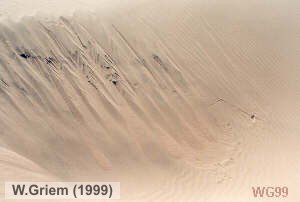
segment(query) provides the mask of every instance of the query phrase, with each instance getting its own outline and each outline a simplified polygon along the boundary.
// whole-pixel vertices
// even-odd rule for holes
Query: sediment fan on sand
[[[10,108],[6,108],[7,117],[6,126],[10,129],[12,119],[19,121],[10,130],[18,130],[4,139],[10,147],[14,147],[14,136],[26,144],[14,148],[21,154],[28,152],[26,156],[43,165],[50,163],[48,170],[54,165],[53,171],[58,173],[57,168],[66,164],[78,164],[92,168],[110,169],[119,164],[142,164],[146,163],[169,164],[172,159],[184,159],[189,163],[196,164],[209,156],[212,162],[219,160],[235,149],[236,140],[230,135],[222,132],[223,129],[208,123],[214,117],[204,109],[200,111],[196,103],[205,105],[205,100],[201,98],[206,92],[191,83],[191,76],[187,69],[183,70],[167,52],[168,48],[163,43],[154,33],[148,34],[155,39],[155,44],[150,43],[142,50],[131,43],[114,24],[98,23],[98,18],[92,15],[86,22],[81,17],[70,19],[62,17],[52,24],[34,18],[30,18],[9,27],[3,25],[1,29],[1,36],[3,44],[1,63],[3,75],[1,79],[3,85],[1,89],[3,101],[10,104]],[[210,153],[209,148],[215,150],[216,154]],[[161,43],[161,48],[152,47]],[[216,98],[211,96],[211,103]],[[76,165],[74,169],[82,169]],[[124,149],[128,152],[125,156]],[[111,42],[107,47],[107,41]],[[57,157],[62,161],[56,161]]]
[[[2,181],[22,179],[43,179],[84,180],[93,179],[121,181],[129,190],[139,184],[141,190],[140,201],[198,201],[202,200],[217,201],[221,198],[225,201],[243,201],[253,183],[277,183],[286,184],[293,188],[299,185],[299,145],[299,96],[299,59],[297,51],[299,29],[294,26],[298,20],[288,20],[277,2],[272,11],[277,12],[276,19],[263,2],[260,10],[256,10],[256,4],[227,5],[190,1],[174,2],[173,13],[168,12],[171,5],[166,1],[147,3],[110,16],[93,13],[82,13],[69,17],[50,18],[44,17],[27,17],[18,22],[2,22],[0,26],[0,161],[0,170],[12,169],[15,173],[0,174]],[[128,191],[123,197],[138,196]],[[232,7],[237,8],[236,13],[227,13]],[[152,190],[153,195],[149,196],[147,190]],[[254,17],[250,11],[258,11]],[[289,163],[294,166],[282,168]],[[235,193],[239,189],[239,199]],[[247,176],[243,181],[240,176]],[[218,192],[212,193],[212,188]],[[198,194],[200,188],[203,192]]]

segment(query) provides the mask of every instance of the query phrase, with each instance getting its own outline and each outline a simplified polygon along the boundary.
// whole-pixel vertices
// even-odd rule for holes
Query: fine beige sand
[[[152,202],[235,202],[276,201],[295,202],[300,201],[300,11],[300,1],[259,0],[251,1],[146,0],[140,1],[71,1],[14,1],[0,2],[0,199],[4,197],[4,181],[121,181],[121,201]],[[287,186],[290,194],[285,198],[253,198],[251,186]]]

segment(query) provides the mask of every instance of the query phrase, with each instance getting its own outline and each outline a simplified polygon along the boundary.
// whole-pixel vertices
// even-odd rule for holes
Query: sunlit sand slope
[[[178,1],[147,1],[109,13],[77,13],[70,17],[26,17],[18,22],[3,21],[0,26],[0,158],[1,180],[75,180],[122,181],[122,200],[129,201],[254,201],[251,186],[288,186],[290,194],[284,201],[295,201],[299,199],[300,171],[300,115],[299,25],[299,4],[293,2],[228,3],[201,2],[194,0]]]

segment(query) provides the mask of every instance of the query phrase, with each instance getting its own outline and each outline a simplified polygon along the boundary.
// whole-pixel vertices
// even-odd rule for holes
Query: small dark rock
[[[163,63],[161,59],[158,55],[153,54],[152,56],[153,58],[158,64],[163,65]]]
[[[29,55],[31,54],[26,53],[21,53],[20,56],[26,59],[32,56]]]
[[[112,80],[112,83],[115,85],[117,85],[118,81],[116,80]]]
[[[54,62],[54,58],[50,57],[46,57],[45,59],[47,64],[53,64]]]
[[[102,68],[109,69],[112,67],[108,65],[101,65]]]

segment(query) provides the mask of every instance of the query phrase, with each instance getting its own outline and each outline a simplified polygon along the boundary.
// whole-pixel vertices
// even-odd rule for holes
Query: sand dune
[[[83,11],[68,15],[60,14],[66,7],[59,3],[46,4],[52,12],[56,5],[60,11],[51,16],[42,14],[26,16],[19,20],[0,20],[0,157],[1,181],[18,180],[47,180],[120,181],[122,185],[122,201],[206,201],[210,202],[227,201],[270,201],[270,198],[260,199],[253,198],[251,186],[289,186],[289,196],[282,200],[294,202],[299,201],[300,171],[300,92],[299,47],[300,43],[299,13],[300,3],[275,1],[235,2],[226,3],[191,0],[177,1],[148,1],[109,4],[96,12]],[[12,16],[16,6],[12,6],[12,11],[3,9],[2,15]],[[86,7],[100,5],[91,0]],[[83,4],[78,2],[73,5],[75,10]]]

